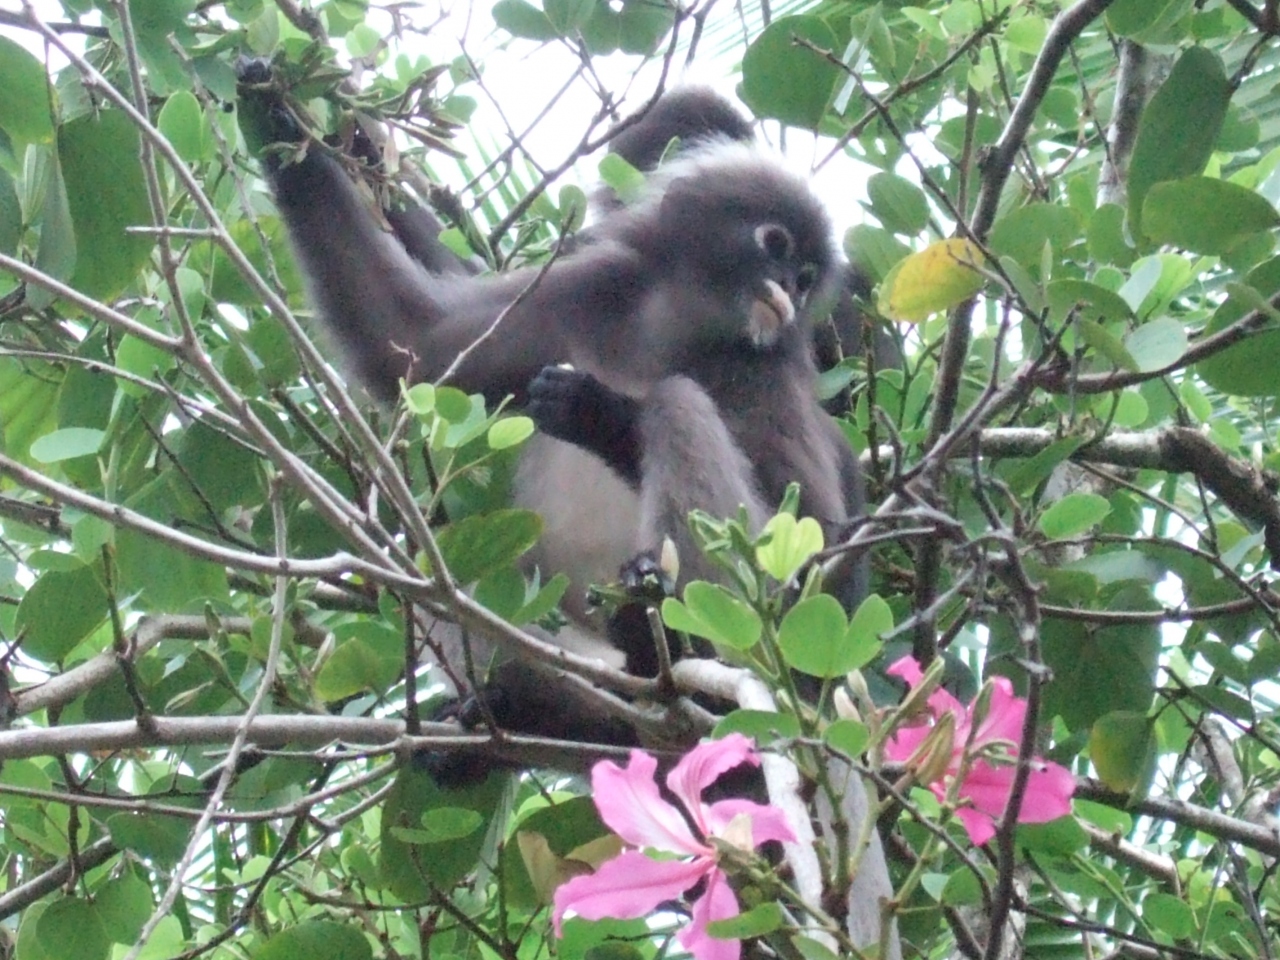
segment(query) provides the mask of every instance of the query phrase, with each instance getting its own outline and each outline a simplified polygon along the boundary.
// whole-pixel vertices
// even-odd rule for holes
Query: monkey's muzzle
[[[749,319],[749,334],[753,342],[759,346],[768,346],[775,342],[783,328],[795,320],[796,313],[793,301],[780,284],[772,280],[764,280],[758,295],[751,303]]]

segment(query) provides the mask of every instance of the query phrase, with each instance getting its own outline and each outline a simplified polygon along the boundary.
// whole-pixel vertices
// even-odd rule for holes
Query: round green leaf
[[[757,643],[763,630],[760,618],[750,606],[720,585],[694,580],[685,587],[682,601],[669,598],[662,603],[663,620],[669,628],[705,638],[739,650],[748,650]]]
[[[29,52],[13,40],[0,34],[0,89],[5,93],[0,99],[0,128],[15,139],[30,142],[48,142],[52,136],[50,91],[44,66]]]
[[[761,537],[768,536],[767,541],[757,548],[757,560],[763,569],[781,583],[788,582],[811,557],[823,548],[824,543],[821,528],[815,519],[808,517],[798,520],[789,514],[783,513],[775,516],[767,523]]]
[[[714,728],[711,735],[713,739],[719,739],[733,732],[740,733],[753,739],[758,746],[763,747],[773,743],[780,738],[794,738],[802,735],[798,718],[792,714],[780,713],[772,711],[738,709],[729,713]]]
[[[824,739],[829,746],[852,759],[860,757],[868,745],[870,738],[869,730],[864,724],[848,719],[839,719],[830,724],[824,732]]]
[[[1127,794],[1135,794],[1144,789],[1154,772],[1157,754],[1151,719],[1143,713],[1128,711],[1113,711],[1099,718],[1092,726],[1089,738],[1090,758],[1100,778],[1110,789]]]
[[[356,925],[326,920],[307,920],[290,926],[269,940],[254,956],[254,960],[336,960],[373,960],[372,946]]]
[[[728,919],[710,922],[707,926],[707,931],[713,938],[739,940],[745,938],[762,936],[781,928],[787,921],[780,904],[773,902],[766,902]]]
[[[538,41],[549,41],[557,38],[558,33],[546,14],[525,0],[500,0],[492,9],[492,16],[497,26],[515,37]]]
[[[96,894],[96,904],[107,936],[112,942],[129,945],[133,945],[154,908],[154,901],[150,886],[131,870],[103,886]]]
[[[69,571],[52,571],[42,574],[25,594],[19,604],[16,616],[16,625],[24,633],[23,652],[37,659],[49,663],[60,661],[106,618],[108,610],[107,595],[94,569],[86,565]]]
[[[159,865],[170,866],[176,864],[185,851],[194,821],[172,816],[122,812],[110,815],[106,822],[112,840],[118,847],[132,851],[142,858],[156,861]]]
[[[105,434],[102,430],[80,427],[69,427],[53,431],[39,438],[31,445],[30,454],[33,459],[42,463],[53,463],[78,457],[96,454],[100,447]]]
[[[1047,509],[1041,517],[1039,525],[1043,533],[1052,539],[1066,538],[1085,531],[1106,517],[1111,508],[1107,499],[1097,494],[1085,493],[1073,493],[1062,498]]]
[[[41,947],[47,956],[80,960],[106,960],[111,948],[98,909],[93,905],[81,899],[66,897],[52,901],[40,917],[37,931]]]
[[[835,598],[828,595],[818,595],[802,601],[788,611],[779,628],[778,643],[785,660],[792,668],[813,676],[828,679],[842,676],[857,666],[861,654],[848,639],[849,623],[843,609]]]
[[[1081,236],[1080,225],[1076,215],[1070,208],[1056,204],[1032,203],[1014,210],[997,221],[992,230],[989,241],[989,248],[998,255],[1010,257],[1028,270],[1039,271],[1045,245],[1049,244],[1058,255]]]
[[[479,829],[483,822],[483,817],[476,811],[471,809],[440,807],[424,813],[421,825],[417,828],[401,827],[393,827],[393,834],[403,842],[413,845],[427,845],[450,842],[467,837]]]
[[[1170,894],[1162,892],[1156,892],[1143,899],[1141,906],[1141,912],[1144,922],[1163,932],[1172,940],[1181,940],[1193,937],[1200,930],[1193,909],[1184,901]]]
[[[1169,366],[1181,358],[1187,349],[1188,341],[1185,328],[1179,320],[1169,317],[1161,317],[1137,327],[1124,340],[1125,349],[1138,371],[1147,372],[1159,370]]]
[[[194,94],[186,90],[180,90],[173,93],[166,101],[157,118],[157,126],[185,162],[193,163],[206,159],[211,145],[208,126],[199,103]]]
[[[1203,46],[1191,46],[1180,55],[1169,76],[1147,105],[1141,118],[1130,164],[1128,187],[1130,229],[1136,235],[1144,235],[1142,214],[1148,192],[1157,183],[1201,174],[1208,162],[1228,107],[1233,89],[1217,54]]]
[[[533,546],[542,532],[542,519],[532,511],[511,508],[494,511],[488,514],[468,517],[445,528],[440,534],[438,542],[450,574],[460,583],[469,584],[500,568],[510,565]]]
[[[494,450],[501,450],[518,445],[531,436],[534,430],[534,424],[530,418],[522,416],[510,416],[499,420],[490,427],[487,434],[487,441],[490,448]]]
[[[1280,378],[1275,376],[1275,370],[1280,368],[1280,330],[1266,329],[1253,333],[1244,340],[1201,362],[1196,369],[1211,387],[1233,396],[1272,396],[1280,394]],[[1257,296],[1250,296],[1244,288],[1230,289],[1228,298],[1215,312],[1206,328],[1206,334],[1214,334],[1228,327],[1253,310],[1257,299],[1268,299],[1280,291],[1280,257],[1275,257],[1257,266],[1245,277],[1244,286],[1252,289]]]
[[[838,39],[824,20],[815,16],[787,16],[778,19],[768,26],[745,52],[742,68],[742,98],[758,116],[780,120],[784,123],[809,129],[816,129],[824,115],[840,70],[817,51],[831,52],[837,49]],[[797,38],[811,43],[816,50],[796,42]]]
[[[1214,178],[1195,176],[1156,184],[1149,191],[1143,206],[1144,232],[1154,241],[1180,247],[1203,254],[1222,255],[1251,235],[1280,225],[1280,216],[1270,202],[1254,191],[1234,183]]]
[[[928,223],[929,210],[925,195],[918,186],[895,174],[882,172],[874,175],[868,180],[867,189],[872,211],[885,227],[896,233],[912,236],[924,230]]]

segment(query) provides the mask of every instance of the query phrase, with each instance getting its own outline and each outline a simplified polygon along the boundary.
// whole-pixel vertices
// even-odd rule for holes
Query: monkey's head
[[[635,242],[655,265],[658,274],[686,295],[678,305],[699,328],[690,335],[702,342],[746,341],[758,349],[769,349],[792,330],[804,338],[815,311],[828,305],[840,278],[840,261],[827,214],[804,180],[747,144],[722,141],[700,148],[664,167],[651,178],[650,193],[636,208]]]

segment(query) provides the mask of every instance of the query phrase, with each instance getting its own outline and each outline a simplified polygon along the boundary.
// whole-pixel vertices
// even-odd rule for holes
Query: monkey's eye
[[[811,264],[807,264],[799,270],[796,279],[796,287],[799,294],[806,294],[812,289],[816,282],[818,272],[817,267]]]
[[[784,227],[774,224],[765,224],[757,227],[754,236],[759,247],[767,256],[776,261],[782,261],[790,258],[795,247],[790,233]]]

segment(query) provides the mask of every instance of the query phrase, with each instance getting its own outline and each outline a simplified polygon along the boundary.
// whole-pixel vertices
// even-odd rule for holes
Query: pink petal
[[[990,816],[969,808],[961,808],[956,811],[956,815],[965,829],[973,845],[980,846],[988,842],[996,833],[994,822]]]
[[[1003,677],[995,677],[992,694],[987,715],[974,737],[975,747],[996,740],[1006,740],[1015,743],[1020,743],[1026,710],[1026,701],[1013,695],[1012,685],[1008,679]]]
[[[712,835],[721,836],[731,819],[740,814],[745,814],[750,818],[752,826],[752,843],[754,848],[769,840],[796,842],[796,837],[782,810],[774,806],[764,805],[741,799],[729,799],[712,804],[705,809],[706,821]]]
[[[892,762],[905,762],[914,754],[921,743],[933,728],[927,725],[919,725],[910,727],[900,728],[885,745],[885,758]]]
[[[1068,769],[1056,763],[1045,761],[1036,761],[1043,764],[1043,769],[1033,769],[1030,774],[1019,816],[1019,822],[1032,823],[1048,822],[1071,813],[1071,797],[1074,791],[1074,777]]]
[[[707,887],[702,896],[692,904],[690,923],[677,934],[677,941],[697,960],[739,960],[741,953],[741,941],[734,939],[719,939],[710,937],[706,930],[707,923],[737,916],[741,910],[724,874],[717,868],[712,868],[707,875]]]
[[[643,751],[632,750],[628,768],[624,769],[609,761],[600,761],[592,770],[593,799],[605,823],[625,841],[634,846],[649,847],[669,852],[707,856],[712,853],[711,849],[696,840],[680,812],[660,796],[654,777],[657,764],[655,758]]]
[[[554,895],[553,919],[557,935],[561,935],[564,913],[571,911],[584,919],[597,920],[606,917],[625,919],[645,917],[666,901],[678,898],[704,875],[717,872],[711,859],[701,858],[690,861],[656,861],[638,852],[628,851],[606,862],[593,874],[577,877],[559,886]]]
[[[948,691],[942,687],[938,687],[929,695],[927,702],[930,711],[935,718],[950,713],[956,715],[956,741],[962,743],[967,739],[969,726],[968,713],[963,704]]]
[[[996,833],[993,822],[1004,815],[1016,769],[1011,766],[994,767],[980,761],[974,763],[968,776],[957,792],[959,796],[969,801],[973,806],[959,809],[957,813],[975,846],[986,842]],[[1070,799],[1074,789],[1074,778],[1067,769],[1055,763],[1036,759],[1037,768],[1031,771],[1018,814],[1018,823],[1044,823],[1069,814],[1071,810]]]
[[[683,757],[667,776],[667,784],[672,793],[681,800],[705,835],[712,832],[703,821],[701,793],[725,772],[744,763],[758,766],[760,761],[752,740],[739,733],[732,733],[723,738],[698,744]]]
[[[982,761],[975,761],[971,766],[968,775],[957,791],[958,796],[971,802],[973,808],[992,817],[999,817],[1004,812],[1016,769],[1012,766],[1003,766],[995,767]]]
[[[902,679],[910,688],[919,684],[923,677],[923,673],[917,661],[910,655],[906,655],[893,663],[885,672],[889,675]]]

